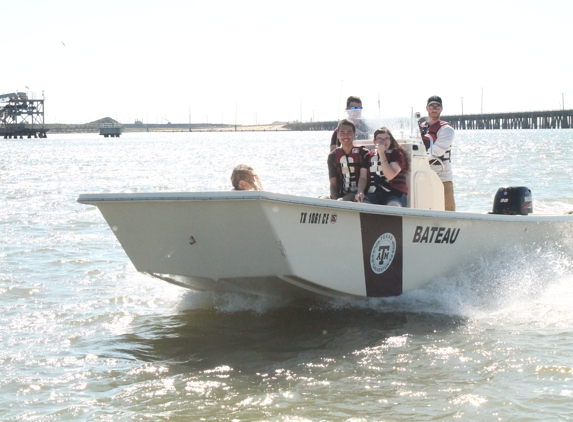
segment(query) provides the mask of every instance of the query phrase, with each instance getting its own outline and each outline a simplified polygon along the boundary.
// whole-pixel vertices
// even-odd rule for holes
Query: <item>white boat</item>
[[[492,256],[517,247],[538,249],[555,244],[571,253],[573,244],[573,215],[539,215],[530,213],[531,195],[519,198],[518,209],[529,208],[521,215],[443,211],[443,187],[435,172],[430,169],[423,144],[418,140],[400,140],[410,156],[411,168],[408,177],[410,193],[407,208],[402,208],[327,200],[258,191],[199,192],[189,193],[145,193],[81,194],[77,202],[97,206],[138,271],[181,286],[202,291],[241,292],[259,295],[314,294],[337,297],[378,297],[395,296],[424,286],[439,277],[446,276],[486,256]],[[497,192],[498,212],[516,209],[508,189]]]

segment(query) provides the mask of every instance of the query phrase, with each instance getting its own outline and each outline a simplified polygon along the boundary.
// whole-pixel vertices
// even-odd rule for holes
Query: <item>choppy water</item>
[[[267,190],[315,197],[327,192],[326,154],[331,134],[325,132],[273,133],[153,133],[125,134],[120,138],[104,138],[94,134],[52,135],[47,139],[0,140],[0,342],[0,421],[120,420],[347,421],[409,420],[573,420],[571,405],[573,394],[573,257],[558,250],[540,248],[535,255],[520,252],[481,261],[435,281],[432,285],[397,298],[353,301],[329,301],[309,306],[231,295],[193,293],[137,273],[96,208],[75,203],[79,193],[209,190],[229,190],[230,169],[242,161],[257,167]],[[490,211],[494,192],[502,185],[527,185],[533,192],[535,212],[573,210],[571,179],[573,130],[536,131],[458,131],[454,155],[456,198],[459,210]]]

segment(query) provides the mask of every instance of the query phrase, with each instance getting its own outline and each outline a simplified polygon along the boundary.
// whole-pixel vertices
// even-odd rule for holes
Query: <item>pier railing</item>
[[[573,127],[573,110],[555,110],[551,111],[536,111],[522,112],[500,113],[459,115],[445,115],[440,118],[449,122],[454,129],[462,130],[491,129],[568,129]]]

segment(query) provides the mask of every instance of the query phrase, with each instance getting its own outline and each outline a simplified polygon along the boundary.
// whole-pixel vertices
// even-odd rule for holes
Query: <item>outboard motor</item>
[[[498,189],[494,199],[493,210],[493,214],[518,215],[526,215],[533,212],[532,203],[532,194],[530,189],[523,187],[502,187]]]

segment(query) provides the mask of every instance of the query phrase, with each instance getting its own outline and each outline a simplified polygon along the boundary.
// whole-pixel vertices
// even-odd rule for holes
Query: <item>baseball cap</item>
[[[438,96],[435,95],[428,98],[427,105],[429,105],[433,103],[437,103],[440,105],[442,105],[442,99]]]

